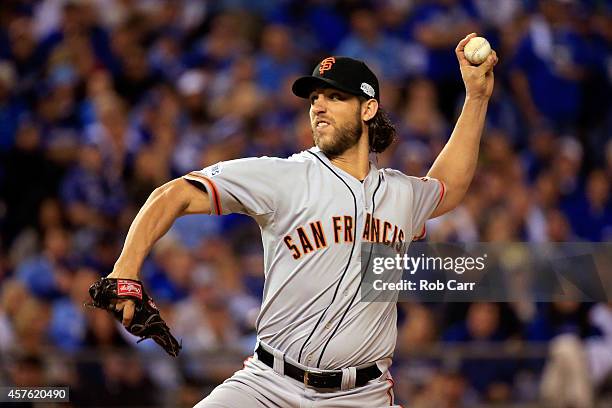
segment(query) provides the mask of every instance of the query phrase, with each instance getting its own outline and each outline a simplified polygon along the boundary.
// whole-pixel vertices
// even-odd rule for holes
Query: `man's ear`
[[[362,104],[361,109],[361,114],[362,120],[366,122],[372,119],[376,114],[378,110],[379,104],[378,106],[378,101],[375,99],[369,99]]]

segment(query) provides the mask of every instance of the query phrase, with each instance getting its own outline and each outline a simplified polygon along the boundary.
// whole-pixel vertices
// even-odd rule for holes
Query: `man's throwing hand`
[[[456,55],[459,62],[461,73],[466,89],[466,97],[473,98],[489,99],[492,93],[494,82],[493,67],[497,64],[498,58],[494,50],[483,63],[477,66],[472,65],[467,59],[464,53],[465,46],[472,38],[478,35],[475,33],[471,33],[459,42],[455,50]]]

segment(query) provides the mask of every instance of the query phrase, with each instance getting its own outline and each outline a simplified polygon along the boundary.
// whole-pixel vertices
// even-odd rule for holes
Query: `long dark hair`
[[[369,144],[370,152],[381,153],[387,149],[396,138],[396,130],[386,111],[380,107],[373,118],[366,122],[368,126]]]

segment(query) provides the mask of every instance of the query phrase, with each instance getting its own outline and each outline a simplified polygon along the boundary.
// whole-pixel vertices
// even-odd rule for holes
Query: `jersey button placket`
[[[362,201],[365,211],[369,210],[369,203],[367,199],[366,188],[366,184],[367,180],[364,180],[364,182],[359,184],[361,184],[361,197]]]

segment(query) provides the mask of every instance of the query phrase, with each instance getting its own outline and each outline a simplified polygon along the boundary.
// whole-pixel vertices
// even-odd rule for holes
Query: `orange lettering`
[[[390,230],[392,226],[389,222],[385,221],[384,223],[383,230],[383,243],[385,244],[389,244],[390,242],[387,238],[388,230]]]
[[[302,250],[304,254],[307,254],[313,251],[314,249],[307,236],[303,228],[304,227],[299,227],[297,230],[300,240],[302,246]]]
[[[316,222],[309,223],[314,237],[316,248],[319,249],[327,246],[326,240],[323,231],[322,226],[320,221],[316,221]]]
[[[372,216],[373,220],[372,221],[372,225],[370,233],[370,241],[373,242],[380,242],[380,235],[379,237],[380,231],[380,220]]]
[[[339,232],[341,229],[342,228],[340,224],[339,224],[342,218],[343,217],[337,216],[333,216],[335,217],[332,217],[334,232],[334,237],[335,243],[339,243]]]
[[[370,215],[368,212],[366,215],[366,219],[362,236],[362,239],[367,241],[368,239],[369,241],[370,231]]]
[[[352,232],[353,224],[353,220],[351,216],[344,216],[344,225],[345,231],[344,238],[345,242],[353,242],[353,230]]]
[[[291,236],[287,235],[284,239],[285,244],[286,244],[289,249],[289,250],[293,251],[293,258],[298,260],[301,256],[301,254],[297,247],[293,242]]]

